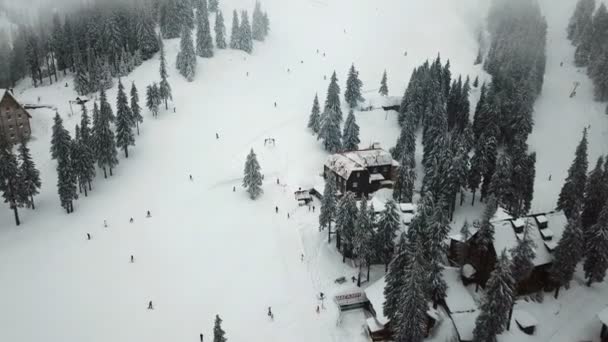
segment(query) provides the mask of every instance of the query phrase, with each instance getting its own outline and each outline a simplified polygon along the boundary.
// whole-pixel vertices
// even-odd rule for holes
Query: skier
[[[290,73],[290,68],[287,68],[287,72]]]
[[[134,257],[132,254],[130,257],[130,262],[133,263],[134,263]]]
[[[550,173],[548,180],[551,181],[552,177],[552,176]]]
[[[190,181],[193,181],[193,177],[190,173],[189,177]]]
[[[324,75],[323,79],[326,80],[326,75]]]
[[[318,304],[316,308],[316,313],[319,314],[320,313],[320,309]]]
[[[290,218],[290,214],[288,212],[287,214],[287,218],[289,219]]]
[[[153,310],[153,305],[152,301],[149,301],[148,310]]]
[[[564,66],[563,65],[563,62],[560,62],[560,67]]]
[[[317,49],[316,51],[317,55],[319,53],[319,49]]]
[[[104,227],[107,228],[107,222],[104,218]]]
[[[271,308],[269,305],[268,310],[268,316],[269,316],[272,321],[274,317],[272,311],[271,312]]]
[[[91,240],[91,236],[90,233],[87,233],[87,240]]]
[[[233,192],[237,191],[236,190],[235,186],[233,186]]]
[[[304,63],[302,59],[301,62],[302,65]]]
[[[275,206],[275,213],[278,213],[278,206]]]
[[[203,342],[203,335],[201,332],[200,337],[200,342]]]
[[[274,103],[274,107],[276,108],[277,107],[277,103],[275,101]]]
[[[219,139],[219,135],[216,131],[216,139]]]
[[[280,183],[279,178],[278,177],[276,181],[278,186]]]
[[[173,108],[174,112],[175,114],[176,112],[176,107]]]
[[[246,76],[248,77],[249,76],[249,72],[246,72]]]
[[[151,214],[149,210],[148,209],[146,217],[150,218],[151,216]]]
[[[304,255],[302,252],[301,257],[301,261],[302,263],[304,259]]]
[[[131,216],[130,221],[131,224],[132,222],[133,224],[134,220]]]

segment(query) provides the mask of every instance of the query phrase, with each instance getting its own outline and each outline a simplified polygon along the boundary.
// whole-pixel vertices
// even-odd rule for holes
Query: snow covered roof
[[[523,228],[525,224],[525,222],[522,218],[518,218],[518,219],[512,221],[513,226],[516,228]]]
[[[521,327],[525,329],[526,328],[533,327],[538,325],[538,320],[528,312],[524,310],[514,310],[513,312],[513,316],[515,320]]]
[[[392,165],[399,165],[388,152],[378,148],[376,149],[370,149],[333,154],[328,157],[325,163],[325,165],[343,178],[348,179],[353,171],[362,171],[369,167],[385,166]]]
[[[408,212],[412,213],[415,211],[416,207],[413,203],[400,203],[399,206],[401,211],[404,212]]]
[[[445,301],[455,327],[459,335],[461,340],[471,341],[473,336],[473,331],[477,317],[480,313],[474,299],[463,284],[460,278],[460,272],[458,268],[450,267],[446,267],[443,271],[443,277],[447,285],[446,297]]]
[[[384,330],[384,325],[379,322],[378,321],[375,317],[372,316],[368,318],[367,317],[366,322],[368,327],[370,331],[370,332],[374,333],[382,330],[383,328]]]
[[[369,178],[369,182],[381,181],[385,179],[383,175],[379,173],[372,173]]]
[[[554,250],[562,235],[567,222],[565,215],[560,211],[540,215],[524,217],[514,221],[510,219],[500,220],[492,220],[495,229],[494,244],[494,249],[498,255],[505,249],[508,251],[518,245],[519,239],[523,238],[523,234],[516,234],[513,227],[521,221],[528,225],[528,232],[530,239],[534,242],[534,246],[535,257],[533,261],[535,266],[540,266],[552,262],[553,258],[551,252]],[[540,229],[538,222],[547,222],[547,228]]]
[[[608,326],[608,307],[606,307],[606,308],[598,313],[598,317],[602,323]]]
[[[386,287],[385,277],[382,277],[364,290],[368,300],[372,305],[376,313],[376,319],[380,324],[385,325],[388,321],[388,317],[384,316],[383,309],[384,301],[385,303],[384,291],[385,285]]]

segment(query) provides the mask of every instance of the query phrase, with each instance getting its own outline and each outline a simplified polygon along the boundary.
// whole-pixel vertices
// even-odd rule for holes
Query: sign
[[[348,306],[367,303],[368,301],[365,292],[356,290],[354,291],[345,293],[334,296],[334,300],[338,306],[342,307],[344,306]]]

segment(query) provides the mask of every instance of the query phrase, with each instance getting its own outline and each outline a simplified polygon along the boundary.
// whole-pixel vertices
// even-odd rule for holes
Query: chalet
[[[30,124],[29,120],[31,117],[21,104],[15,98],[12,90],[0,89],[0,132],[7,138],[9,142],[14,143],[18,142],[22,139],[29,139],[31,132]]]
[[[601,332],[600,334],[601,342],[608,342],[608,307],[598,313],[598,317],[600,320],[602,324]]]
[[[560,211],[536,214],[516,219],[500,214],[491,221],[494,226],[494,243],[488,247],[488,252],[483,253],[476,241],[476,227],[471,232],[471,238],[465,243],[460,235],[451,235],[450,250],[450,259],[458,260],[456,253],[460,244],[467,243],[468,251],[465,262],[474,268],[475,282],[483,286],[487,281],[499,254],[504,250],[509,251],[516,246],[524,236],[524,230],[526,226],[529,237],[534,244],[535,256],[533,260],[534,268],[530,276],[518,284],[518,294],[526,294],[546,288],[551,288],[551,281],[549,277],[549,272],[553,259],[552,253],[560,240],[567,223],[564,213]]]
[[[381,188],[392,188],[396,175],[396,171],[399,165],[386,150],[376,147],[369,149],[339,153],[331,155],[327,158],[324,167],[324,177],[335,177],[337,189],[341,195],[349,190],[354,193],[357,197],[366,196],[376,191]]]

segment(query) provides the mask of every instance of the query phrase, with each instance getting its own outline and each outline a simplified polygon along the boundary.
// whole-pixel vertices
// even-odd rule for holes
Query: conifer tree
[[[228,340],[225,336],[225,332],[222,328],[221,326],[222,320],[219,316],[220,315],[216,315],[213,332],[214,334],[213,342],[225,342]]]
[[[605,177],[603,168],[604,162],[603,157],[599,157],[595,168],[588,176],[585,188],[585,194],[583,204],[583,210],[581,216],[583,230],[585,230],[595,224],[604,204],[608,199],[608,186],[606,177]]]
[[[230,48],[233,49],[241,49],[240,42],[241,42],[240,33],[240,28],[238,15],[236,10],[233,10],[233,17],[231,31],[230,44]]]
[[[323,139],[323,145],[325,150],[331,153],[336,153],[342,149],[341,139],[340,124],[338,114],[332,107],[324,113],[323,118],[319,132],[318,139]]]
[[[83,190],[86,198],[88,195],[88,190],[91,190],[91,183],[95,175],[95,157],[92,150],[85,142],[86,141],[83,137],[83,129],[76,124],[75,134],[75,138],[72,143],[72,160],[73,170],[78,181],[78,187],[82,193]]]
[[[363,98],[361,94],[362,82],[359,78],[359,74],[356,70],[353,63],[348,74],[345,93],[344,92],[345,100],[349,105],[351,109],[357,106],[358,102],[363,101]]]
[[[270,31],[270,24],[267,12],[264,12],[263,17],[263,22],[264,36],[267,36]]]
[[[209,0],[209,11],[212,12],[219,12],[219,1],[217,0]]]
[[[18,208],[23,206],[26,195],[22,186],[22,176],[19,169],[17,158],[13,152],[10,144],[4,135],[5,134],[0,133],[0,191],[2,194],[5,203],[8,203],[10,209],[13,211],[16,225],[19,226],[21,223],[18,211]]]
[[[26,140],[23,140],[18,148],[20,164],[20,169],[19,171],[21,184],[20,187],[22,191],[23,199],[29,209],[29,207],[35,210],[34,196],[38,194],[41,186],[40,173],[36,168],[36,166],[31,156]]]
[[[475,327],[473,331],[473,342],[487,342],[496,341],[496,336],[502,333],[507,328],[509,317],[509,313],[512,308],[514,301],[514,295],[513,290],[515,283],[510,271],[510,263],[505,251],[502,251],[495,268],[491,274],[486,286],[486,295],[481,305],[481,312],[476,321]]]
[[[553,254],[554,258],[550,271],[551,278],[556,284],[555,297],[557,300],[561,286],[569,289],[569,284],[572,279],[577,265],[583,256],[583,235],[581,217],[575,214],[575,217],[571,218],[566,226],[563,234]]]
[[[117,98],[116,131],[116,142],[117,146],[124,150],[125,158],[128,158],[128,146],[132,146],[135,145],[134,136],[132,130],[133,123],[132,114],[128,104],[128,100],[121,81],[119,80]]]
[[[586,182],[586,175],[588,166],[587,155],[587,129],[584,129],[582,139],[577,147],[574,160],[568,171],[568,175],[560,193],[557,205],[557,209],[563,210],[568,218],[574,214],[574,209],[580,206],[583,202],[584,190]]]
[[[155,82],[147,87],[146,98],[146,105],[148,109],[152,112],[153,117],[156,117],[158,115],[159,107],[162,101],[159,88]]]
[[[325,183],[323,197],[321,203],[320,213],[319,218],[319,223],[320,229],[328,228],[328,236],[331,237],[331,223],[336,219],[337,205],[336,194],[335,175],[329,171],[325,178]]]
[[[311,112],[308,123],[308,128],[312,130],[315,134],[319,134],[321,124],[320,109],[318,98],[317,94],[315,94],[315,97],[313,101],[313,104]]]
[[[104,172],[104,178],[107,178],[107,172],[108,170],[111,177],[113,175],[112,170],[118,164],[115,135],[110,126],[111,120],[111,108],[105,99],[105,94],[103,91],[100,96],[100,106],[99,113],[96,120],[94,118],[95,125],[94,131],[96,135],[95,141],[97,150],[96,152],[98,165]]]
[[[393,198],[400,203],[413,203],[414,187],[416,176],[415,163],[413,155],[409,153],[404,153],[400,162],[397,177],[394,187],[393,194]]]
[[[332,108],[336,115],[337,113],[338,124],[340,124],[343,120],[340,101],[340,88],[338,84],[338,80],[335,71],[334,71],[331,77],[330,84],[329,83],[326,99],[324,108],[322,122]]]
[[[101,116],[104,116],[108,118],[109,122],[114,122],[115,120],[115,116],[111,107],[107,99],[106,93],[104,89],[103,88],[100,92],[100,110]]]
[[[511,213],[512,213],[512,207],[511,205],[513,200],[514,194],[513,184],[511,182],[511,178],[513,171],[511,160],[509,156],[504,152],[499,158],[497,163],[496,170],[492,177],[489,187],[489,193],[493,195],[496,198],[499,205]]]
[[[494,242],[494,234],[495,232],[493,223],[491,222],[497,210],[496,198],[490,197],[487,202],[481,220],[480,224],[479,229],[475,237],[477,241],[475,241],[478,246],[482,256],[480,260],[488,260],[487,256],[490,251],[490,247]],[[481,265],[482,270],[489,270],[494,265],[488,265],[487,262]]]
[[[72,142],[68,131],[63,126],[63,121],[57,112],[54,119],[53,134],[51,144],[53,158],[57,160],[57,167],[58,181],[57,185],[61,206],[65,209],[68,214],[73,212],[73,201],[77,198],[76,181],[76,176],[74,172],[71,159],[72,151]]]
[[[343,146],[342,146],[345,151],[351,151],[358,150],[360,141],[359,136],[359,127],[356,120],[353,112],[351,108],[345,122],[343,136]]]
[[[262,184],[262,176],[260,172],[260,166],[257,160],[257,157],[252,148],[246,160],[244,171],[243,187],[247,189],[251,199],[255,199],[263,193]]]
[[[252,16],[252,38],[259,41],[263,41],[265,37],[264,30],[264,19],[263,14],[261,10],[261,5],[259,1],[256,1],[254,9]]]
[[[177,2],[179,0],[167,0],[162,3],[160,10],[160,25],[161,31],[163,38],[167,39],[171,39],[179,37],[181,30],[182,21],[181,20]]]
[[[380,251],[381,258],[384,262],[385,266],[385,272],[388,272],[388,266],[393,257],[395,246],[394,240],[400,227],[400,216],[396,202],[392,200],[388,200],[378,222],[379,251]]]
[[[252,33],[251,27],[249,22],[248,15],[247,11],[241,11],[241,19],[239,33],[239,48],[244,51],[250,54],[253,50]]]
[[[604,280],[608,266],[608,202],[606,202],[597,221],[589,230],[585,235],[585,260],[583,266],[587,280],[587,286],[591,286],[592,283],[597,282],[601,282]]]
[[[214,26],[216,45],[218,49],[226,49],[227,45],[226,44],[226,31],[225,27],[224,20],[221,10],[218,9],[216,13],[216,18]],[[211,0],[210,3],[214,1],[215,0]]]
[[[141,108],[139,104],[139,98],[138,91],[133,81],[130,93],[130,99],[132,126],[135,125],[137,131],[137,135],[139,135],[139,124],[143,122],[143,118],[141,114]]]
[[[469,254],[469,240],[471,236],[471,231],[470,226],[468,220],[465,219],[463,225],[460,230],[460,244],[457,251],[458,261],[459,265],[464,266],[467,262]],[[462,272],[462,267],[461,270]]]
[[[194,21],[192,1],[190,0],[177,0],[177,7],[178,17],[179,21],[182,26],[182,33],[183,31],[183,26],[187,27],[191,31],[194,27]]]
[[[536,246],[530,237],[529,233],[528,220],[526,220],[526,225],[525,225],[522,239],[519,239],[517,245],[510,250],[511,258],[511,273],[516,285],[527,279],[534,269],[534,263],[535,253],[534,249]]]
[[[155,53],[159,51],[160,45],[156,35],[155,28],[155,24],[154,19],[147,9],[144,9],[143,13],[138,16],[137,24],[136,28],[137,36],[138,49],[139,53],[144,60],[150,59]]]
[[[390,321],[396,321],[397,313],[400,309],[401,301],[401,293],[404,287],[405,271],[410,264],[409,251],[405,234],[402,234],[399,241],[396,255],[389,265],[389,270],[385,277],[386,284],[383,293],[386,301],[383,304],[383,313]]]
[[[69,151],[70,147],[69,142],[70,141],[69,132],[64,128],[62,119],[56,111],[56,115],[54,117],[54,123],[52,128],[51,147],[51,153],[52,159],[57,159],[61,155],[69,155]]]
[[[345,260],[346,254],[353,249],[354,229],[356,222],[357,213],[358,211],[356,203],[355,195],[353,192],[348,191],[345,195],[341,197],[337,206],[336,219],[336,247],[343,252],[343,263]]]
[[[76,74],[74,77],[74,90],[80,95],[86,95],[89,91],[90,87],[89,86],[89,81],[81,55],[79,50],[76,46],[73,54],[74,62],[74,66]]]
[[[211,36],[210,30],[210,26],[208,16],[208,12],[206,0],[198,0],[200,4],[197,14],[196,18],[197,24],[196,47],[196,54],[201,57],[208,58],[213,57],[213,40]]]
[[[164,45],[161,38],[159,36],[160,46],[160,71],[159,69],[161,79],[160,83],[158,87],[158,95],[161,100],[165,102],[165,109],[168,110],[168,99],[172,100],[172,94],[171,87],[168,81],[168,75],[166,67],[166,61],[165,54]],[[158,114],[158,107],[155,113]]]
[[[364,195],[360,201],[356,222],[353,243],[353,252],[357,257],[359,265],[357,281],[357,286],[361,287],[361,271],[364,264],[368,266],[368,273],[367,278],[369,281],[369,273],[370,259],[373,255],[373,251],[371,247],[374,235],[373,218],[374,210],[372,205],[369,209],[367,203],[367,199]]]
[[[176,61],[176,65],[179,72],[188,82],[192,82],[196,74],[196,66],[197,62],[191,35],[190,29],[188,29],[187,25],[184,25],[182,31],[180,43],[180,50],[177,56]]]
[[[386,69],[383,73],[383,75],[381,81],[381,85],[379,89],[379,94],[383,96],[388,96],[387,76],[387,74]]]

